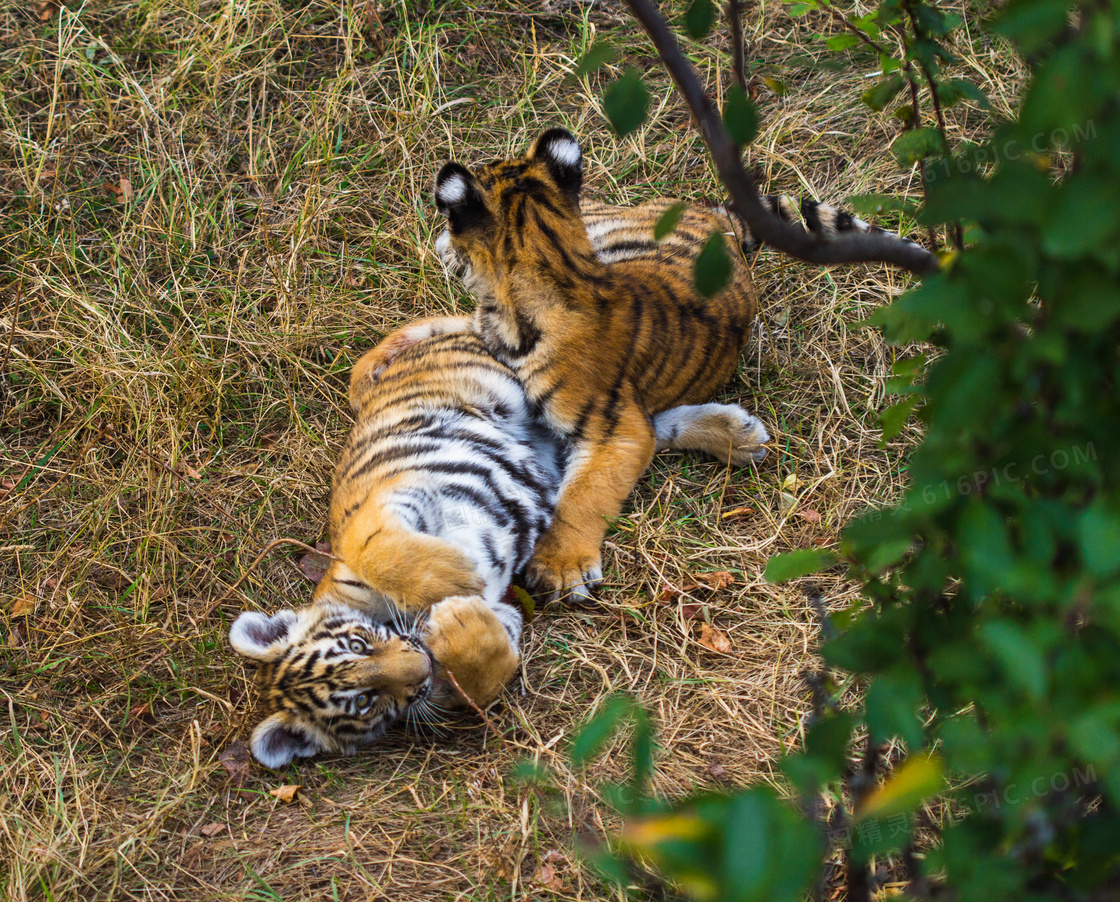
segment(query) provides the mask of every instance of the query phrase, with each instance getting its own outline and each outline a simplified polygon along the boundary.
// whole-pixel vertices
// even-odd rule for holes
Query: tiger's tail
[[[799,224],[812,234],[824,237],[855,232],[860,233],[889,235],[910,245],[919,246],[916,242],[869,223],[849,212],[828,204],[809,199],[802,199],[799,203],[789,195],[763,195],[760,199],[770,213],[787,223]],[[747,222],[729,202],[724,208],[736,225],[743,251],[748,254],[756,252],[765,243],[753,235]]]

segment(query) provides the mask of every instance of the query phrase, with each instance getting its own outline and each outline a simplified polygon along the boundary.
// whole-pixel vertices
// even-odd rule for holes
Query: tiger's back
[[[582,155],[576,139],[560,128],[543,132],[525,157],[486,164],[473,171],[452,162],[443,167],[436,179],[436,204],[449,220],[448,244],[466,263],[479,298],[474,325],[492,352],[516,371],[531,399],[540,405],[551,427],[575,446],[553,525],[542,540],[528,572],[532,584],[551,593],[595,583],[602,577],[599,551],[607,518],[617,516],[625,499],[657,446],[653,416],[674,407],[704,403],[725,385],[735,370],[757,308],[748,267],[728,236],[729,280],[713,297],[704,297],[696,287],[693,266],[704,236],[730,232],[726,216],[697,208],[686,210],[672,240],[651,249],[652,232],[626,234],[627,219],[612,218],[608,211],[581,210]]]

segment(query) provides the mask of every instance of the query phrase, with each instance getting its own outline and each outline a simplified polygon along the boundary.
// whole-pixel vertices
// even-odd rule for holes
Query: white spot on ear
[[[467,194],[467,183],[461,175],[453,174],[446,179],[438,186],[437,193],[439,201],[446,205],[456,204],[464,200]]]
[[[560,138],[551,142],[548,150],[551,157],[561,164],[568,166],[577,166],[581,159],[581,152],[578,144],[570,138]]]

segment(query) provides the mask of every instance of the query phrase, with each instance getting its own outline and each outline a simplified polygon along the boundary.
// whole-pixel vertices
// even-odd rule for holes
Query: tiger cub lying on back
[[[436,176],[436,201],[450,228],[440,252],[461,261],[461,270],[479,299],[472,325],[496,357],[516,371],[531,402],[540,406],[549,426],[573,447],[553,522],[539,543],[527,573],[531,587],[555,596],[564,591],[586,596],[601,579],[600,547],[608,520],[616,515],[658,446],[653,417],[675,406],[702,403],[725,385],[735,370],[758,305],[747,265],[738,252],[729,253],[733,267],[727,286],[713,298],[704,298],[694,286],[693,265],[703,237],[728,230],[727,214],[693,208],[664,245],[651,245],[649,233],[636,235],[632,249],[619,240],[614,254],[599,255],[593,243],[598,225],[581,220],[582,152],[573,136],[561,128],[543,132],[525,157],[488,163],[474,171],[450,162]],[[737,465],[762,456],[768,436],[761,424],[751,416],[751,435],[736,448],[707,449]],[[602,235],[617,231],[609,215],[602,220]]]
[[[254,729],[250,744],[255,758],[273,769],[321,751],[353,752],[358,745],[376,740],[392,723],[405,718],[426,718],[466,703],[447,678],[448,670],[475,704],[488,705],[517,670],[522,623],[519,610],[504,600],[513,575],[524,567],[553,513],[565,456],[560,440],[544,426],[512,371],[488,354],[479,336],[469,333],[439,334],[446,321],[422,321],[389,337],[359,360],[352,373],[350,397],[357,419],[335,472],[330,507],[331,563],[308,606],[274,615],[245,611],[230,628],[234,650],[258,662],[258,681],[268,717]],[[730,404],[671,410],[657,424],[666,447],[686,447],[695,428],[727,447],[742,439],[739,428],[748,415]]]

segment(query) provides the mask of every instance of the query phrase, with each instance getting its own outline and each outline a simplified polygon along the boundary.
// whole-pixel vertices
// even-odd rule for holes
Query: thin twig
[[[268,543],[249,566],[243,575],[220,597],[214,602],[199,616],[199,620],[204,620],[222,603],[234,592],[239,588],[267,554],[274,548],[280,545],[294,545],[310,553],[321,555],[335,561],[342,560],[329,552],[313,548],[298,540],[283,537],[275,539]]]
[[[17,321],[22,299],[22,278],[16,289],[12,313],[12,324],[3,360],[0,364],[0,373],[7,372],[7,368],[14,342],[14,336],[16,331]],[[8,389],[2,384],[0,384],[0,407],[4,406],[3,401]]]
[[[745,64],[745,56],[742,23],[742,10],[739,0],[728,0],[727,12],[733,56],[733,74],[737,83],[743,91],[747,93],[747,83],[744,72]]]
[[[932,72],[922,59],[918,58],[918,65],[926,80],[935,114],[938,129],[941,137],[943,151],[948,157],[949,149],[949,143],[948,134],[937,88]],[[953,222],[950,233],[954,246],[957,250],[963,250],[963,234],[959,222]],[[906,9],[913,28],[916,41],[922,37],[918,20],[911,6],[905,5]]]
[[[454,676],[453,672],[444,665],[441,665],[446,675],[453,686],[467,703],[474,710],[497,739],[499,743],[503,743],[503,738],[501,734],[494,726],[483,711],[465,691]]]
[[[908,76],[907,80],[911,96],[912,113],[911,128],[916,128],[920,126],[920,100],[916,80]],[[923,192],[928,202],[928,193],[926,189],[925,164],[924,158],[917,161],[920,182],[923,188]],[[931,247],[938,249],[938,243],[932,226],[927,226],[927,233]]]
[[[918,275],[931,274],[939,269],[937,258],[933,254],[917,245],[883,233],[851,233],[823,238],[798,226],[784,222],[764,208],[756,186],[742,165],[739,148],[731,138],[691,64],[684,55],[661,13],[650,0],[627,0],[628,7],[647,33],[695,119],[722,182],[729,192],[735,208],[746,222],[754,237],[787,254],[810,263],[827,264],[862,262],[884,262],[896,265]]]

